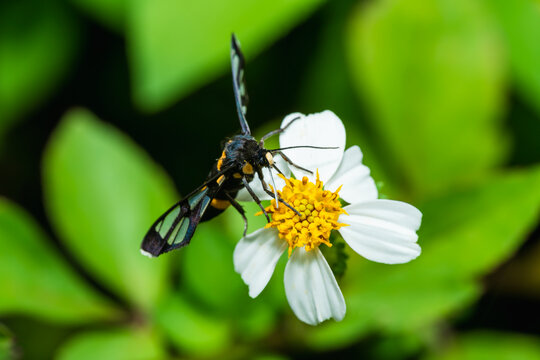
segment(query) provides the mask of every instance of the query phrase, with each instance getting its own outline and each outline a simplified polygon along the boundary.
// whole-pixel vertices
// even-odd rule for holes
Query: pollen
[[[296,247],[305,247],[306,252],[316,248],[321,244],[332,246],[329,240],[331,231],[348,225],[338,222],[339,215],[345,212],[339,199],[339,188],[334,192],[324,190],[317,171],[317,179],[315,183],[310,182],[306,176],[301,180],[291,178],[287,179],[280,173],[280,177],[287,183],[282,190],[278,191],[278,195],[297,210],[300,216],[290,208],[282,205],[277,208],[275,200],[271,200],[271,205],[264,210],[271,215],[272,221],[266,225],[267,228],[274,227],[279,231],[279,237],[287,242],[289,246],[288,250],[289,256]]]

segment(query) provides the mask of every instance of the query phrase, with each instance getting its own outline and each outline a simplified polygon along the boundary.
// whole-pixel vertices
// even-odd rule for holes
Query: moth
[[[280,203],[298,213],[293,207],[278,196],[273,177],[271,176],[274,192],[271,191],[263,176],[262,168],[272,168],[281,173],[274,160],[274,156],[278,155],[291,165],[311,173],[311,171],[294,164],[282,151],[286,148],[270,149],[264,149],[264,141],[270,137],[282,132],[297,119],[293,119],[285,127],[274,130],[265,135],[258,141],[252,136],[246,117],[248,99],[244,74],[245,61],[239,43],[234,34],[232,34],[230,56],[232,72],[234,94],[241,132],[226,141],[220,157],[212,168],[205,182],[169,209],[154,222],[146,234],[141,245],[141,253],[152,258],[175,249],[181,248],[189,244],[199,223],[213,218],[232,205],[241,215],[244,221],[244,237],[247,231],[247,219],[243,208],[235,199],[239,190],[245,188],[261,209],[268,221],[271,221],[260,200],[249,184],[257,174],[265,192],[275,198],[279,207]],[[298,146],[298,147],[323,148],[310,146]]]

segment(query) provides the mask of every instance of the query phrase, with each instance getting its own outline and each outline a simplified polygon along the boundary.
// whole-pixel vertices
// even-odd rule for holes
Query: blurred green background
[[[0,17],[0,359],[352,359],[540,359],[540,0],[243,0],[223,1],[171,0],[105,0],[25,1],[2,2]],[[410,264],[390,266],[368,262],[350,251],[347,272],[339,279],[348,307],[345,320],[311,327],[298,322],[287,305],[283,290],[284,257],[266,290],[254,301],[233,268],[232,251],[242,232],[242,220],[233,209],[200,226],[189,248],[152,260],[139,255],[139,244],[149,225],[169,206],[202,182],[220,152],[220,141],[238,131],[229,66],[229,40],[234,30],[247,58],[247,83],[251,101],[247,116],[256,136],[278,127],[284,115],[297,111],[311,113],[331,109],[346,123],[348,145],[359,144],[384,197],[412,202],[424,215],[419,241],[424,253]],[[264,224],[263,219],[250,217],[250,231]],[[257,209],[247,204],[250,215]]]

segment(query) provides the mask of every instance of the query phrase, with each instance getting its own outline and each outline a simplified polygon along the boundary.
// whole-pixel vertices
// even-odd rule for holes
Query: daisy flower
[[[282,160],[278,165],[287,176],[291,171],[295,178],[280,177],[276,184],[279,196],[293,206],[301,216],[282,204],[276,204],[275,200],[265,209],[272,219],[266,226],[242,238],[234,250],[234,267],[249,288],[249,295],[254,298],[259,295],[267,284],[282,253],[287,252],[289,256],[284,275],[286,297],[295,315],[306,324],[315,325],[329,318],[339,321],[344,317],[346,310],[345,300],[329,265],[320,250],[319,246],[332,246],[329,239],[332,231],[338,231],[349,246],[356,252],[369,260],[390,264],[405,263],[419,256],[421,250],[416,241],[422,215],[418,209],[404,202],[382,199],[378,199],[378,192],[368,167],[362,164],[362,153],[358,145],[345,149],[345,129],[340,119],[331,110],[316,114],[306,115],[296,113],[288,115],[283,121],[282,128],[294,119],[296,119],[280,136],[280,148],[306,145],[335,148],[327,149],[296,148],[282,151],[294,164],[314,172],[310,173],[293,166],[286,168]],[[237,198],[246,201],[247,195],[242,191]],[[261,198],[271,198],[258,188]],[[254,179],[253,186],[257,188],[258,179]],[[348,204],[343,206],[341,199]]]

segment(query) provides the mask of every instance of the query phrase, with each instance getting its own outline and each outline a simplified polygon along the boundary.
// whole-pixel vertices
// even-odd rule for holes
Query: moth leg
[[[243,184],[251,196],[258,205],[262,211],[266,218],[268,223],[270,223],[270,219],[268,214],[265,209],[257,195],[254,192],[249,185],[249,184],[245,178],[246,177],[242,177],[242,180]]]
[[[257,172],[257,173],[261,182],[264,191],[269,195],[273,197],[274,197],[275,194],[269,189],[268,184],[264,181],[264,177],[262,172],[259,168]],[[283,203],[286,206],[293,211],[299,216],[302,216],[295,208],[286,201],[284,200],[278,195],[277,197],[279,202]]]
[[[271,131],[263,136],[261,139],[259,143],[262,148],[264,144],[264,141],[270,137],[275,135],[281,133],[287,129],[292,123],[301,118],[300,115],[289,122],[285,127],[281,128]]]
[[[298,169],[305,171],[311,174],[313,174],[313,172],[312,171],[295,164],[296,163],[293,163],[291,159],[286,156],[282,151],[276,151],[286,162],[295,167]]]
[[[279,173],[277,174],[280,174],[284,176],[286,175],[277,167],[275,163],[271,166]]]
[[[225,192],[225,195],[233,207],[239,212],[242,217],[244,221],[244,226],[243,237],[245,237],[247,233],[248,226],[248,222],[246,216],[245,217],[245,212],[242,206],[229,194]]]

